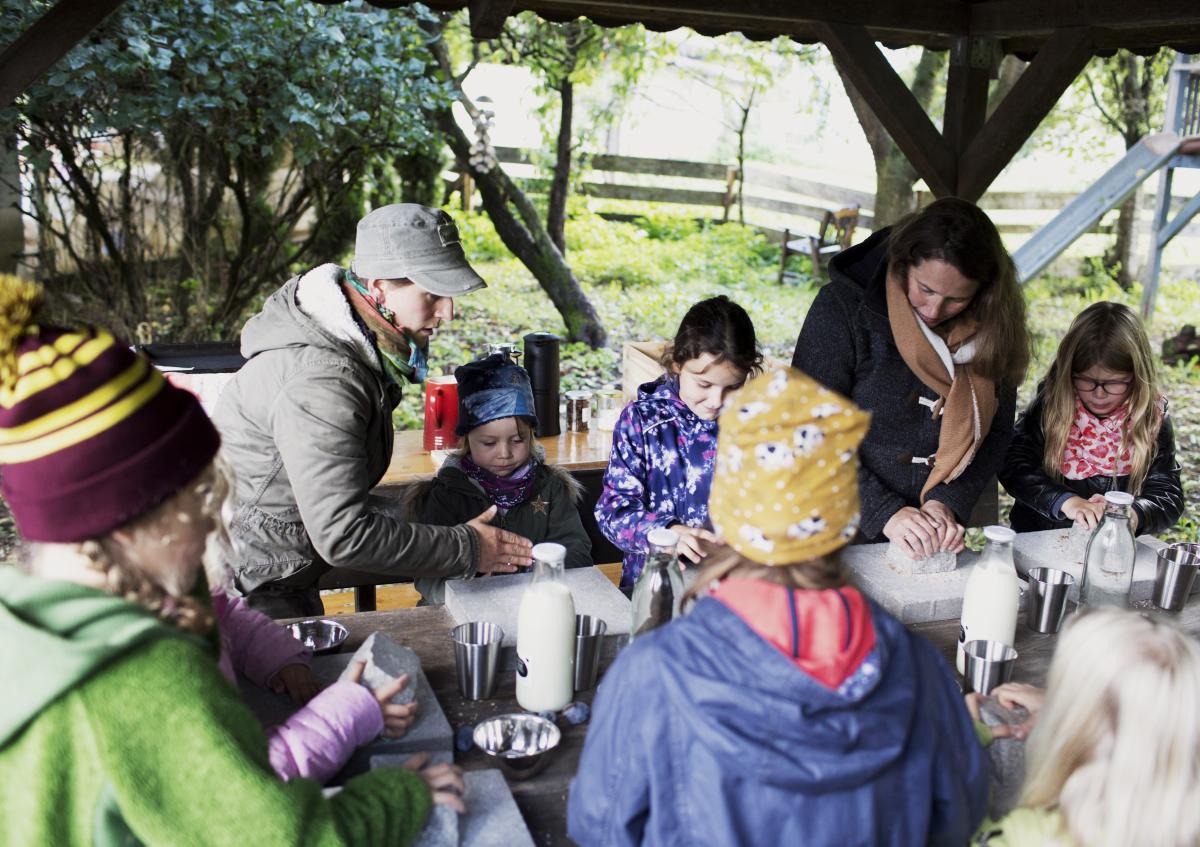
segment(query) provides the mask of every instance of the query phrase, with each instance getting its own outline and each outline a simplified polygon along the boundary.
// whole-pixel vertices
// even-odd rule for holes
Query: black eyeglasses
[[[1090,392],[1101,390],[1107,395],[1117,396],[1124,395],[1128,390],[1133,380],[1109,380],[1103,381],[1077,376],[1072,378],[1073,385],[1077,391]]]

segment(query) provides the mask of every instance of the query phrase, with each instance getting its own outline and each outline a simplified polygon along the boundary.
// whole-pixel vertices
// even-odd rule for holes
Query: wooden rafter
[[[498,38],[508,17],[511,13],[514,4],[512,0],[469,0],[468,6],[469,10],[470,30],[473,37],[482,40]]]
[[[953,193],[956,179],[956,157],[914,96],[863,27],[850,25],[825,23],[817,25],[821,37],[844,73],[862,95],[906,157],[935,194],[943,196]]]
[[[959,160],[955,190],[956,195],[972,201],[977,200],[1030,136],[1053,107],[1065,90],[1084,68],[1093,53],[1090,32],[1086,27],[1075,27],[1057,31],[1047,40],[1031,63],[966,148]]]
[[[123,0],[60,0],[0,54],[0,106],[10,105],[23,91],[53,65],[115,9],[122,4]]]
[[[1059,29],[1086,26],[1117,30],[1135,30],[1156,27],[1189,27],[1194,35],[1200,24],[1200,4],[1193,0],[1154,0],[1150,2],[1133,3],[1128,0],[1072,0],[1068,2],[1053,2],[1049,0],[991,0],[971,4],[969,30],[972,35],[1010,37],[1025,35],[1044,35]]]

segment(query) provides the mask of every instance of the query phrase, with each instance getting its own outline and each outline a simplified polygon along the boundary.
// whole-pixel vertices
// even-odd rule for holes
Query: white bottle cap
[[[1104,497],[1107,502],[1114,505],[1126,507],[1132,505],[1134,501],[1133,495],[1127,492],[1119,491],[1110,491],[1105,493]]]
[[[679,538],[678,534],[664,527],[656,527],[649,532],[647,536],[647,540],[649,544],[661,547],[673,547],[677,545]]]
[[[560,564],[565,561],[566,549],[564,545],[550,542],[545,542],[533,546],[532,551],[532,556],[534,560],[546,562],[552,564]]]
[[[1011,528],[1000,525],[990,525],[984,528],[985,538],[990,541],[1001,543],[1011,543],[1014,541],[1016,534]]]

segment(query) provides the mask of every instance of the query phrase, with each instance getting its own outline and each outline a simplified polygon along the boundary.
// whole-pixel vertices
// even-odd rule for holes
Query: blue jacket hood
[[[569,835],[581,845],[737,844],[742,845],[965,845],[986,811],[987,775],[980,748],[953,676],[929,643],[908,633],[900,623],[871,603],[877,650],[877,672],[851,691],[829,689],[806,674],[719,601],[703,597],[688,615],[637,640],[618,658],[600,685],[568,809]]]

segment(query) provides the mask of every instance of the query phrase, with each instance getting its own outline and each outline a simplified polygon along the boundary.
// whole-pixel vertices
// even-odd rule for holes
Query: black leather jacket
[[[1043,404],[1040,395],[1018,420],[999,480],[1015,500],[1010,519],[1011,527],[1018,531],[1040,530],[1069,527],[1072,522],[1053,513],[1054,504],[1065,494],[1074,494],[1086,499],[1095,494],[1115,490],[1128,490],[1129,476],[1112,477],[1098,476],[1078,480],[1064,479],[1057,481],[1050,478],[1043,469],[1045,441],[1042,423]],[[1133,508],[1138,515],[1137,534],[1158,534],[1173,526],[1183,512],[1184,500],[1179,465],[1176,460],[1173,430],[1169,416],[1165,412],[1148,476],[1135,496]]]

